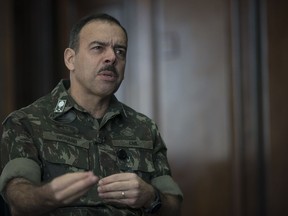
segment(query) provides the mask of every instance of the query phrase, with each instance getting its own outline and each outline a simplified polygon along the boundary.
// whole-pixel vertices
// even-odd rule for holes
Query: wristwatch
[[[161,200],[160,191],[156,188],[154,186],[155,194],[155,200],[151,203],[150,207],[146,208],[144,208],[145,213],[153,214],[155,213],[161,208],[162,204]]]

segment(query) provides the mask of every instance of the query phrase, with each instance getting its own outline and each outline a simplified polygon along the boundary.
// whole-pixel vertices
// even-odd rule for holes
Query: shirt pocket
[[[122,172],[133,172],[137,174],[144,180],[150,182],[152,174],[155,170],[153,160],[153,145],[152,141],[136,140],[113,140],[113,145],[115,150],[116,156],[117,164],[119,168]]]
[[[43,176],[43,180],[48,180],[64,174],[66,173],[73,172],[89,170],[89,143],[87,140],[79,139],[73,137],[60,134],[45,132],[43,135],[43,143],[42,148],[40,152],[42,157],[44,171]]]

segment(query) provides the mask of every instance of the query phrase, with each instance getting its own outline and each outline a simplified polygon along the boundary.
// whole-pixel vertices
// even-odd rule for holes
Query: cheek
[[[117,69],[120,75],[124,75],[125,69],[125,63],[120,63],[117,67]]]
[[[80,73],[85,74],[86,76],[93,73],[94,70],[95,72],[95,66],[89,61],[86,60],[88,59],[78,59],[77,65],[75,65],[75,70],[76,70]]]

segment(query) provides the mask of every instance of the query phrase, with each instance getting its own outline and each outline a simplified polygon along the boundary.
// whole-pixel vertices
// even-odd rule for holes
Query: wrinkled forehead
[[[123,29],[118,25],[114,23],[106,21],[102,21],[96,20],[97,21],[92,21],[85,25],[81,30],[79,35],[80,43],[90,43],[93,41],[101,41],[103,42],[116,44],[123,45],[127,46],[127,38],[125,33]]]

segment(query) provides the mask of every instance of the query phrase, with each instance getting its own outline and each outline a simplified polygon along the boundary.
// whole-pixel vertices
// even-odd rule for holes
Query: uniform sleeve
[[[41,173],[40,168],[36,162],[30,159],[24,158],[17,158],[8,162],[5,166],[1,174],[0,179],[0,192],[2,193],[5,186],[10,179],[20,177],[27,179],[36,184],[40,183],[40,179]]]
[[[183,194],[177,183],[173,180],[171,176],[167,175],[163,176],[160,176],[153,179],[151,184],[160,190],[162,193],[167,194],[174,195],[180,197],[181,200],[183,200]]]
[[[30,126],[29,122],[22,113],[17,112],[12,114],[4,121],[3,126],[3,132],[0,147],[1,165],[0,188],[1,193],[7,182],[11,179],[15,177],[22,177],[27,179],[35,183],[39,183],[41,178],[40,163],[38,160],[38,156],[36,147],[33,143],[33,132]]]
[[[155,137],[153,161],[154,161],[155,172],[151,182],[153,186],[157,187],[162,193],[165,193],[178,196],[182,199],[183,198],[183,194],[181,190],[175,181],[173,180],[169,163],[168,164],[167,152],[167,148],[161,136],[157,126],[155,123],[152,129]]]

